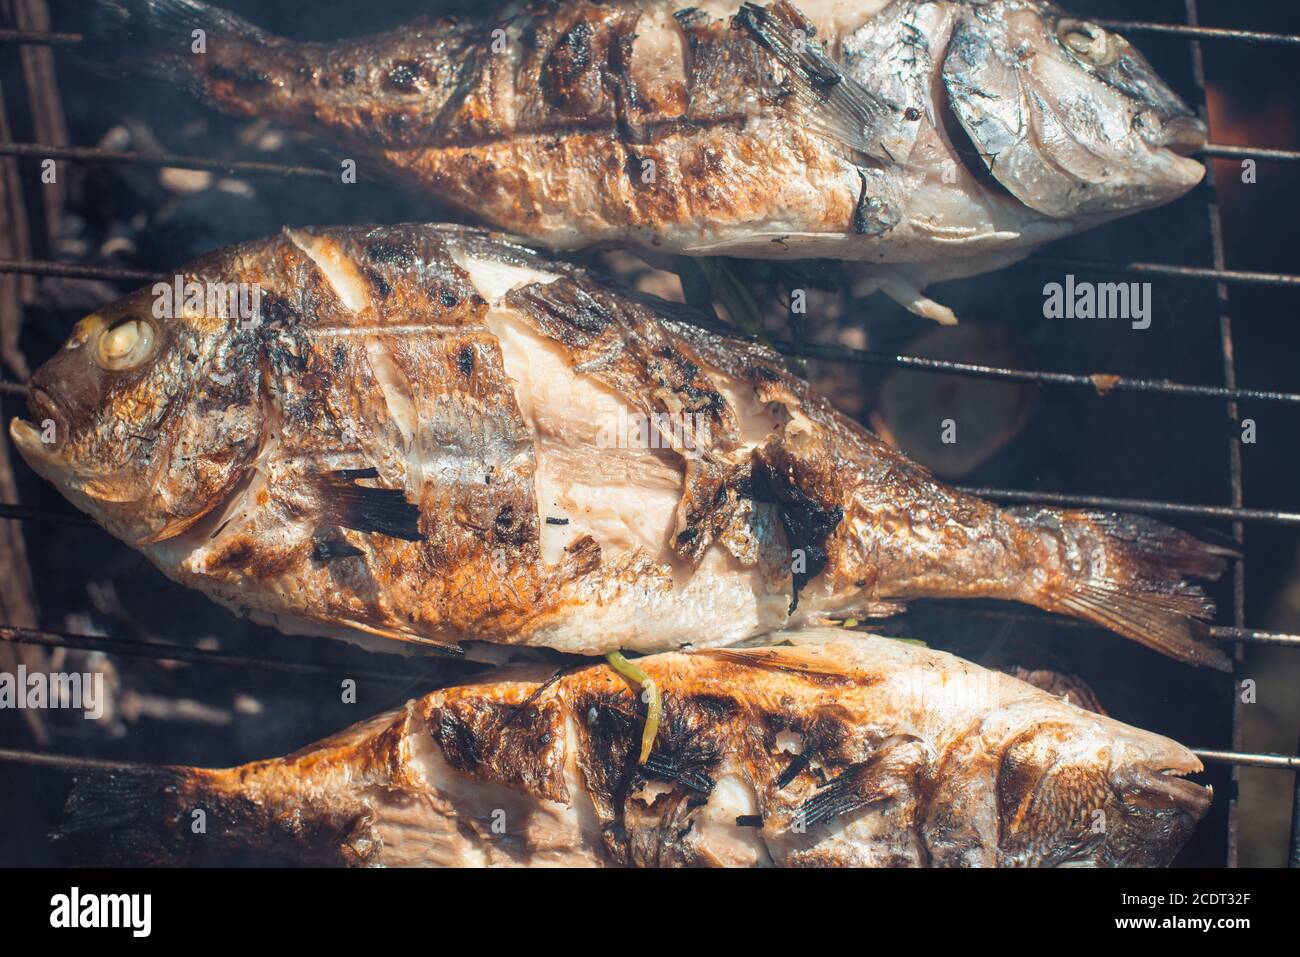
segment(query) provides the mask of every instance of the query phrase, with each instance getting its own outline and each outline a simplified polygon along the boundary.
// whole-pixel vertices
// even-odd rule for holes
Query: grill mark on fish
[[[417,258],[412,246],[409,244],[393,242],[376,242],[364,243],[365,257],[372,261],[386,264],[405,270],[410,269],[416,265]]]
[[[793,614],[798,606],[800,591],[814,578],[824,571],[829,560],[826,543],[844,517],[844,509],[838,504],[823,505],[801,489],[798,462],[775,460],[757,451],[750,479],[751,496],[757,501],[775,503],[792,557],[792,592],[789,613]]]
[[[457,353],[457,365],[461,373],[466,376],[472,375],[475,369],[474,352],[472,346],[466,345],[461,347]]]
[[[401,93],[410,93],[417,92],[423,81],[423,68],[420,62],[413,60],[397,62],[385,75],[385,83],[388,88]]]
[[[501,767],[511,767],[512,784],[531,796],[568,804],[569,794],[562,775],[564,739],[558,720],[561,714],[555,701],[522,705],[521,720],[505,721],[512,709],[502,704],[454,699],[430,714],[429,722],[432,735],[450,764],[467,775],[491,780]]]
[[[525,699],[515,706],[506,714],[499,727],[504,728],[522,717],[526,716],[526,709],[533,704],[545,692],[564,676],[570,668],[560,667],[547,680],[539,684]]]

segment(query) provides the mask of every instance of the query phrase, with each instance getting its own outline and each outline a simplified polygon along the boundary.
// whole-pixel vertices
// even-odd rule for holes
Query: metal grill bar
[[[1070,507],[1184,516],[1190,517],[1300,526],[1300,513],[1273,510],[1240,508],[1231,506],[1211,506],[1118,497],[1073,495],[1038,491],[957,486],[958,491],[988,499],[1031,504],[1049,504]],[[16,503],[0,503],[0,519],[43,521],[51,523],[94,526],[94,522],[86,516],[75,513],[33,509]]]
[[[846,347],[780,341],[772,343],[775,349],[790,357],[893,367],[922,372],[1043,385],[1080,387],[1103,393],[1116,392],[1142,393],[1206,399],[1294,403],[1300,400],[1300,394],[1261,390],[1229,389],[1223,387],[1169,382],[1165,380],[1143,379],[1004,368],[920,357],[875,353]]]
[[[1034,256],[1024,261],[1028,264],[1036,264],[1093,271],[1182,279],[1208,281],[1239,285],[1300,288],[1300,275],[1236,270],[1229,270],[1220,265],[1213,267],[1195,267],[1164,263],[1135,262],[1123,263],[1065,258]]]
[[[95,526],[94,521],[87,516],[75,513],[54,511],[31,508],[23,505],[4,503],[0,503],[0,518],[68,525]]]
[[[1290,837],[1290,847],[1288,857],[1288,867],[1300,869],[1300,771],[1297,771],[1294,789],[1292,811],[1292,817]],[[1300,751],[1300,742],[1298,742],[1296,751]]]
[[[777,350],[790,357],[903,368],[912,371],[1036,384],[1089,388],[1103,393],[1116,392],[1139,393],[1222,400],[1273,402],[1300,404],[1300,394],[1266,390],[1231,388],[1119,376],[1054,372],[997,367],[912,356],[883,354],[837,346],[779,341],[772,344]],[[0,272],[18,272],[52,275],[60,277],[146,282],[158,278],[157,274],[114,267],[79,266],[53,262],[0,260]],[[27,392],[25,384],[0,381],[0,393],[19,395]]]
[[[1300,770],[1300,756],[1254,753],[1234,751],[1204,750],[1192,749],[1202,760],[1218,763],[1225,763],[1237,766],[1246,766],[1287,770]]]
[[[1300,275],[1179,266],[1174,264],[1134,262],[1130,263],[1115,263],[1063,258],[1032,257],[1024,263],[1118,273],[1221,282],[1244,285],[1300,288]],[[48,275],[63,277],[131,281],[147,281],[157,278],[158,274],[143,271],[104,267],[73,266],[65,263],[37,260],[0,260],[0,272]]]
[[[960,491],[988,499],[1036,504],[1052,504],[1065,506],[1219,519],[1291,525],[1300,525],[1300,513],[1260,509],[1250,509],[1233,506],[1210,506],[1116,497],[1074,495],[1036,491],[959,487]]]
[[[1227,40],[1250,43],[1300,46],[1300,35],[1241,30],[1226,28],[1214,28],[1155,22],[1103,19],[1095,21],[1100,25],[1125,32],[1144,33],[1182,37],[1193,41],[1201,39]],[[0,43],[14,43],[57,46],[75,45],[86,41],[85,34],[6,29],[0,31]]]
[[[1145,33],[1183,37],[1194,42],[1204,39],[1227,40],[1250,43],[1300,46],[1300,36],[1296,35],[1225,28],[1215,28],[1192,25],[1136,21],[1102,19],[1095,21],[1102,26],[1124,32]]]
[[[1238,389],[1155,380],[1003,368],[901,355],[880,354],[846,348],[815,345],[796,346],[786,342],[776,342],[773,347],[790,357],[886,366],[927,373],[1006,381],[1087,388],[1103,393],[1117,392],[1165,395],[1173,397],[1300,404],[1300,394],[1262,390]],[[25,396],[30,388],[24,383],[0,380],[0,394]]]
[[[236,660],[252,666],[276,670],[287,664],[288,669],[333,675],[339,668],[315,666],[259,656],[229,656],[174,644],[139,642],[108,636],[90,635],[6,626],[0,626],[0,639],[20,644],[32,644],[117,653],[129,656],[200,663],[229,664]],[[916,609],[931,613],[937,610],[967,618],[974,617],[1069,629],[1096,628],[1092,624],[1072,618],[991,608],[938,606],[918,601]],[[1209,626],[1209,636],[1216,640],[1300,648],[1300,635],[1226,626]],[[408,674],[356,670],[348,667],[347,673],[378,680],[413,677]],[[881,621],[883,627],[891,622]]]
[[[341,179],[336,171],[313,167],[254,161],[230,160],[165,153],[146,153],[117,151],[93,147],[60,147],[43,144],[14,143],[0,145],[0,156],[12,156],[25,158],[58,159],[71,161],[183,168],[224,172],[232,174],[268,175],[324,179]]]
[[[159,766],[133,762],[124,762],[35,752],[13,749],[0,749],[0,761],[75,773],[93,771],[135,771],[151,769]]]
[[[0,44],[9,43],[56,46],[69,45],[75,45],[83,42],[85,38],[83,34],[42,31],[33,31],[13,29],[0,29]]]
[[[332,169],[256,161],[227,160],[163,152],[148,153],[112,150],[98,147],[59,146],[37,143],[0,143],[0,155],[31,159],[59,159],[74,162],[139,165],[221,171],[233,174],[241,172],[260,175],[302,176],[315,178],[338,179],[338,171]],[[1270,148],[1227,144],[1209,144],[1197,155],[1213,158],[1232,159],[1237,158],[1279,163],[1300,162],[1300,152]]]
[[[1235,158],[1260,160],[1274,162],[1300,162],[1300,151],[1294,151],[1222,144],[1211,144],[1201,151],[1200,155],[1215,158],[1231,159]]]
[[[1031,504],[1049,504],[1070,507],[1184,516],[1190,517],[1300,526],[1300,513],[1229,506],[1211,506],[1117,497],[1075,495],[1037,491],[957,486],[958,491],[988,499]],[[94,522],[85,516],[74,513],[34,509],[16,503],[0,503],[0,519],[10,519],[93,526]]]
[[[61,278],[84,279],[131,282],[147,282],[160,278],[158,273],[114,267],[72,265],[58,262],[35,260],[0,260],[0,273],[14,273],[51,276]]]
[[[966,605],[959,608],[954,605],[932,604],[924,600],[911,603],[907,612],[920,611],[929,614],[936,612],[961,616],[965,618],[975,617],[1070,629],[1088,629],[1096,626],[1078,619],[1029,611],[1022,611]],[[1219,641],[1238,641],[1249,644],[1275,645],[1300,649],[1300,634],[1279,633],[1254,629],[1215,625],[1208,628],[1210,637]]]
[[[240,655],[170,644],[159,644],[114,637],[48,631],[0,625],[0,641],[82,650],[107,652],[120,655],[233,668],[239,670],[255,670],[304,675],[337,675],[386,682],[408,682],[425,678],[435,681],[436,675],[422,674],[415,669],[404,673],[358,668],[345,665],[323,665],[258,656]],[[412,659],[413,664],[420,664],[419,659]]]
[[[133,762],[118,762],[14,749],[0,749],[0,762],[7,762],[71,772],[94,770],[135,770],[151,768],[157,766]],[[1223,763],[1281,770],[1291,770],[1300,769],[1300,756],[1201,749],[1191,748],[1192,752],[1207,763]]]
[[[1215,289],[1225,387],[1233,388],[1237,385],[1228,287],[1225,282],[1218,282]],[[1207,206],[1214,270],[1222,270],[1227,265],[1214,165],[1207,164],[1205,184],[1210,196]],[[1245,585],[1244,527],[1241,521],[1235,521],[1232,527],[1233,540],[1238,544],[1238,556],[1233,565],[1233,622],[1236,627],[1244,627]],[[1234,508],[1242,505],[1244,499],[1242,455],[1237,433],[1234,428],[1228,440],[1228,460],[1230,503]],[[1196,108],[1209,129],[1210,116],[1203,50],[1197,39],[1191,43],[1192,70],[1199,98]],[[1233,786],[1228,805],[1227,865],[1235,868],[1238,860],[1237,829],[1237,788],[1240,781],[1238,767],[1235,763],[1230,773]],[[1234,694],[1231,712],[1231,741],[1233,749],[1239,749],[1241,742],[1241,700]],[[1185,0],[1185,11],[1189,29],[1200,30],[1198,0]],[[1243,659],[1243,646],[1237,643],[1232,654],[1234,682]],[[1237,403],[1229,402],[1226,409],[1229,424],[1235,427],[1240,420]]]

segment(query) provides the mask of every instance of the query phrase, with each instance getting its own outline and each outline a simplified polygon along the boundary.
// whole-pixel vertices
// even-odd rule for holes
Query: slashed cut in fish
[[[1228,552],[1146,518],[1036,507],[1002,508],[947,487],[812,392],[774,353],[675,304],[610,287],[579,268],[545,259],[509,239],[456,226],[410,225],[297,230],[219,251],[85,318],[30,382],[31,422],[14,419],[10,431],[24,458],[72,502],[175,579],[286,631],[393,638],[451,650],[472,639],[588,654],[726,645],[833,616],[886,616],[914,598],[998,598],[1082,618],[1192,664],[1226,664],[1200,623],[1214,606],[1182,576],[1215,577]],[[256,316],[238,316],[235,289],[257,292]],[[175,318],[158,316],[174,298]]]
[[[1174,741],[1081,709],[1048,692],[944,653],[876,636],[846,639],[840,630],[816,630],[795,636],[800,645],[655,655],[638,661],[663,689],[666,715],[647,764],[635,761],[644,707],[629,684],[603,664],[555,674],[537,666],[517,667],[431,694],[288,756],[221,771],[179,767],[98,773],[75,784],[60,835],[92,860],[156,864],[283,862],[325,865],[456,866],[536,865],[735,866],[1161,866],[1169,864],[1211,802],[1211,791],[1182,777],[1202,770],[1196,756]],[[193,808],[205,809],[206,833],[194,836],[189,825]]]
[[[307,129],[337,143],[371,175],[399,177],[453,209],[556,250],[614,242],[670,253],[775,258],[828,258],[863,261],[875,285],[917,313],[950,323],[953,313],[920,293],[926,284],[1002,268],[1045,242],[1178,198],[1202,180],[1203,165],[1187,157],[1206,143],[1206,127],[1125,39],[1043,0],[809,0],[762,5],[731,0],[632,0],[523,3],[497,20],[424,19],[387,34],[327,43],[293,43],[199,0],[98,0],[107,31],[92,48],[187,87],[218,107]],[[196,29],[204,30],[205,48],[194,53]]]

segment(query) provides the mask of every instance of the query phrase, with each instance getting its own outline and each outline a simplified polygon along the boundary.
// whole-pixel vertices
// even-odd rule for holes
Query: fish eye
[[[1114,62],[1120,55],[1120,45],[1112,35],[1095,24],[1080,20],[1062,19],[1058,26],[1058,39],[1072,53],[1081,60],[1094,66],[1105,66]]]
[[[96,358],[100,366],[109,371],[128,371],[141,365],[152,353],[155,337],[154,330],[148,322],[140,319],[127,319],[105,329],[98,340]]]

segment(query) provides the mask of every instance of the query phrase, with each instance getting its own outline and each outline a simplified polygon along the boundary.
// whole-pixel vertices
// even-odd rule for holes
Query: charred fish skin
[[[667,252],[773,258],[836,258],[874,263],[885,291],[925,313],[916,289],[928,282],[1000,268],[1044,242],[1179,197],[1200,182],[1205,169],[1185,155],[1205,145],[1205,127],[1125,40],[1044,0],[864,0],[857,4],[708,2],[696,5],[650,0],[529,4],[499,23],[434,20],[381,36],[323,44],[291,43],[198,0],[99,0],[120,42],[99,47],[131,50],[130,65],[189,85],[220,108],[318,131],[383,173],[396,175],[468,215],[557,250],[617,241]],[[194,28],[206,29],[206,51],[190,52]]]
[[[542,646],[583,654],[729,644],[832,616],[889,615],[913,597],[1000,598],[1080,617],[1191,663],[1224,665],[1200,623],[1214,607],[1184,576],[1217,576],[1227,552],[1148,519],[1105,513],[997,506],[951,489],[817,396],[770,350],[708,323],[682,306],[609,287],[581,269],[542,258],[509,238],[456,227],[409,225],[296,230],[211,254],[181,271],[184,287],[259,290],[259,319],[248,323],[191,302],[173,319],[157,319],[158,288],[146,288],[84,319],[31,381],[31,423],[15,418],[10,432],[25,459],[74,503],[177,580],[281,630],[396,639],[447,650],[466,640]],[[54,444],[41,441],[44,421],[55,421]]]
[[[629,684],[604,665],[554,675],[532,666],[481,677],[472,685],[438,691],[289,756],[226,770],[169,768],[99,774],[77,782],[58,836],[98,859],[162,864],[266,862],[396,866],[899,866],[922,867],[1165,866],[1177,853],[1210,803],[1212,792],[1181,777],[1202,770],[1194,755],[1175,742],[1076,707],[1022,682],[935,651],[875,636],[853,640],[825,629],[794,636],[797,646],[660,655],[638,660],[664,690],[667,711],[649,763],[636,762],[643,707]],[[188,823],[195,808],[206,810],[207,833],[193,835]]]

